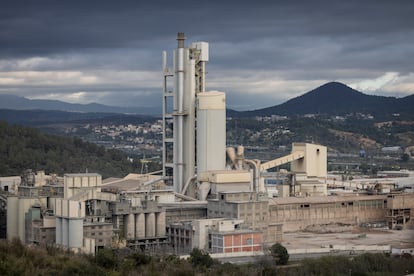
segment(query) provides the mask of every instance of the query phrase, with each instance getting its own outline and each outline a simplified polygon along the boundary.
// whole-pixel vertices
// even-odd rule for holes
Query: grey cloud
[[[161,51],[176,48],[175,36],[177,31],[185,31],[189,41],[201,40],[210,42],[210,61],[207,68],[209,78],[215,82],[226,82],[229,104],[242,107],[255,100],[257,106],[285,100],[290,96],[305,92],[304,88],[323,81],[338,80],[353,82],[366,78],[374,79],[388,72],[397,72],[402,76],[414,72],[413,64],[410,59],[414,54],[414,16],[414,2],[410,0],[389,1],[385,0],[348,1],[330,0],[304,1],[158,1],[79,1],[53,0],[33,1],[9,1],[5,0],[0,10],[0,72],[27,71],[79,71],[93,75],[97,72],[133,72],[146,71],[155,74],[160,71]],[[136,84],[132,85],[133,76],[120,78],[119,83],[101,81],[92,85],[32,86],[30,82],[23,85],[0,84],[1,93],[7,90],[26,95],[37,93],[73,93],[77,91],[88,91],[92,96],[88,100],[112,101],[110,91],[116,93],[114,99],[128,104],[128,98],[141,97],[151,103],[156,100],[155,95],[137,91],[151,91],[155,94],[160,93],[156,88],[162,81],[149,85],[138,77]],[[238,74],[253,82],[283,78],[285,86],[271,88],[276,92],[253,97],[253,92],[240,91],[237,87],[228,87],[231,79]],[[258,72],[266,72],[262,78]]]

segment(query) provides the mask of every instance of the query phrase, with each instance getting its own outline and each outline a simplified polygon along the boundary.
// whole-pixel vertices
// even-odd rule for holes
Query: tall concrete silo
[[[200,93],[197,96],[197,173],[214,170],[224,170],[226,165],[226,114],[225,93],[216,91],[210,91],[212,92]]]

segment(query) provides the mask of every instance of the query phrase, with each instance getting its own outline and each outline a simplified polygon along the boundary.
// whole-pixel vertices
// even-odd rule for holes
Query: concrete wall
[[[383,200],[375,198],[371,200],[347,200],[345,196],[342,202],[299,203],[292,203],[273,205],[269,206],[269,223],[279,223],[283,224],[283,231],[297,231],[303,229],[307,226],[315,224],[324,224],[340,222],[340,223],[353,224],[358,224],[364,222],[385,220],[385,217],[387,212],[386,205]]]
[[[87,188],[94,188],[99,192],[101,191],[100,188],[102,184],[102,179],[101,175],[94,173],[87,173],[83,174],[65,174],[64,177],[64,198],[69,198],[76,194],[81,190]]]
[[[94,239],[95,241],[95,245],[98,246],[111,246],[113,231],[113,227],[112,223],[91,223],[89,224],[84,224],[83,227],[83,233],[84,239]]]
[[[236,198],[237,194],[219,194],[219,200],[212,200],[208,201],[208,218],[233,218],[243,220],[245,225],[251,229],[262,231],[264,235],[264,240],[267,240],[268,219],[269,209],[267,200],[257,200],[257,194],[248,193],[250,194],[240,193],[240,198],[244,199],[239,201],[235,200],[230,202],[225,199],[227,198]],[[243,200],[246,198],[253,198],[250,200]]]
[[[293,161],[291,164],[291,171],[295,173],[306,173],[308,177],[326,178],[327,174],[327,149],[325,146],[305,143],[304,143],[292,143],[292,152],[298,151],[302,151],[305,153],[305,157],[301,159]]]
[[[414,209],[414,193],[411,193],[407,194],[396,194],[388,195],[387,200],[387,204],[389,209],[407,209],[409,208]]]
[[[7,199],[7,239],[19,238],[24,244],[25,240],[25,215],[34,203],[46,206],[46,198],[25,198],[14,196],[9,196]]]

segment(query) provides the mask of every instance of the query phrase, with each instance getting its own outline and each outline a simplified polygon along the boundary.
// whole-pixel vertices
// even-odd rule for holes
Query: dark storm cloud
[[[414,82],[414,66],[410,59],[414,54],[414,2],[410,0],[322,1],[136,1],[63,1],[3,1],[0,10],[0,93],[11,91],[22,95],[39,97],[49,95],[53,92],[65,94],[87,91],[79,101],[92,99],[86,95],[88,91],[97,99],[110,101],[112,91],[114,100],[120,101],[115,91],[134,91],[152,103],[156,92],[160,85],[160,52],[165,49],[169,51],[176,47],[175,36],[178,31],[184,31],[189,41],[201,40],[210,42],[210,61],[208,65],[208,87],[228,91],[234,106],[245,106],[257,92],[265,99],[256,105],[264,106],[273,100],[277,103],[304,92],[325,81],[340,80],[374,92],[385,80],[384,93],[412,93]],[[361,84],[367,78],[375,81]],[[131,103],[126,95],[124,104]],[[50,83],[45,78],[56,78]]]
[[[359,33],[363,35],[394,33],[397,29],[401,32],[412,31],[414,6],[410,1],[256,1],[104,1],[5,1],[0,12],[1,18],[1,47],[16,53],[22,51],[72,50],[78,48],[114,48],[132,46],[158,46],[179,31],[189,32],[194,36],[219,41],[238,43],[253,41],[270,37],[281,38],[293,36],[314,35],[337,37]]]

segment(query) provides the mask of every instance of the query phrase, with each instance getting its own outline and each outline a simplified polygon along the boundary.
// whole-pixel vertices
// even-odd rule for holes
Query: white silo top
[[[208,92],[197,93],[198,101],[198,109],[201,110],[220,110],[225,109],[225,93],[223,92],[215,91],[212,91]]]

